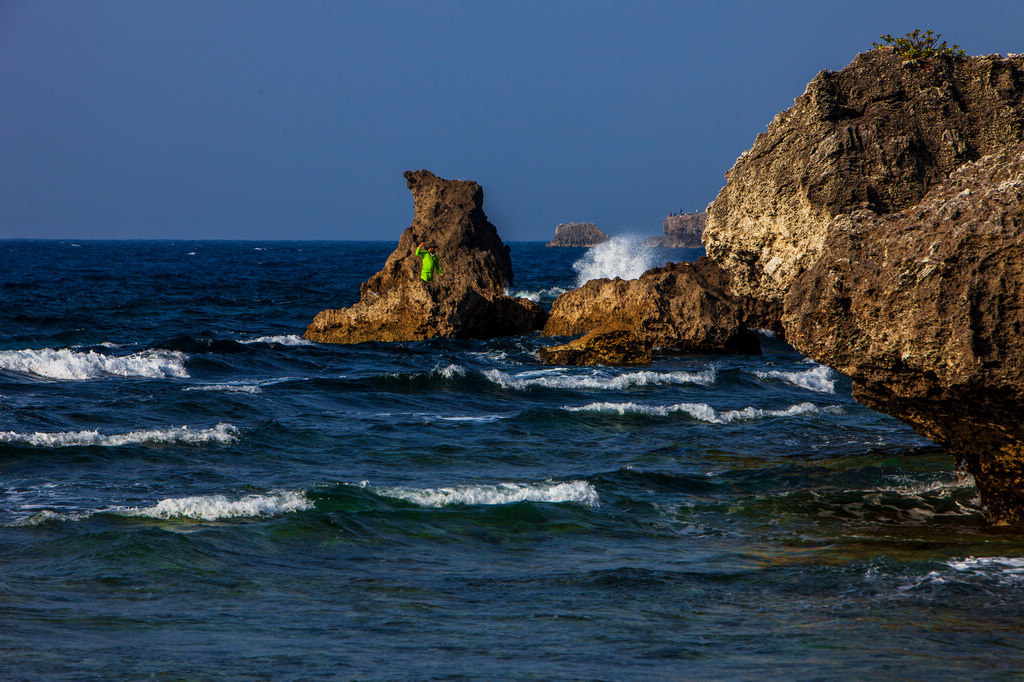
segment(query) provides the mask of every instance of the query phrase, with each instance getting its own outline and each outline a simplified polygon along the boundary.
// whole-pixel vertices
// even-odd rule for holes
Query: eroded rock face
[[[674,263],[647,271],[637,280],[607,279],[592,280],[579,289],[563,294],[555,300],[543,332],[544,336],[565,336],[583,334],[602,328],[625,327],[632,330],[642,342],[654,347],[694,353],[760,353],[760,342],[752,327],[778,328],[779,305],[746,302],[730,293],[726,276],[716,264],[706,257],[692,263]]]
[[[541,328],[547,316],[542,307],[528,300],[504,295],[513,278],[509,249],[503,243],[482,209],[483,191],[477,182],[441,179],[426,170],[405,172],[405,176],[414,198],[414,221],[401,235],[398,246],[385,263],[383,269],[361,285],[359,301],[350,308],[326,310],[318,314],[306,330],[305,338],[323,343],[355,343],[367,341],[401,341],[434,338],[486,338],[524,333]],[[421,241],[435,248],[442,272],[431,283],[423,282],[420,277],[421,261],[414,253]]]
[[[664,237],[650,237],[644,240],[646,245],[674,248],[697,248],[702,246],[702,237],[706,220],[706,213],[699,212],[687,214],[667,216],[663,222]]]
[[[590,332],[564,345],[539,348],[539,355],[542,361],[551,364],[586,366],[591,365],[620,366],[625,365],[650,364],[652,358],[652,345],[650,341],[639,336],[634,329],[624,323],[613,323]]]
[[[838,217],[830,223],[818,262],[795,280],[786,296],[784,321],[789,341],[804,353],[851,376],[855,398],[874,409],[899,417],[950,451],[974,475],[989,516],[997,522],[1024,524],[1024,143],[964,166],[914,207],[882,217],[868,210]]]
[[[816,263],[825,245],[826,227],[835,216],[864,208],[883,215],[916,205],[930,188],[960,166],[1024,140],[1024,70],[1021,59],[940,57],[907,62],[888,48],[861,54],[841,72],[821,71],[789,110],[780,113],[727,174],[728,183],[709,207],[704,240],[707,253],[731,273],[736,292],[781,300],[795,278]]]
[[[607,241],[611,238],[593,223],[588,222],[578,223],[575,222],[556,226],[555,237],[544,246],[551,247],[592,247]]]

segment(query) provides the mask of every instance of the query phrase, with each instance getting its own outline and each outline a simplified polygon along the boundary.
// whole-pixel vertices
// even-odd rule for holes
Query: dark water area
[[[972,480],[953,469],[950,456],[904,426],[853,401],[848,380],[764,334],[761,357],[663,354],[644,368],[569,368],[542,365],[535,351],[551,341],[535,335],[490,340],[320,345],[300,338],[319,310],[354,303],[360,283],[382,266],[393,242],[126,242],[0,241],[0,679],[850,679],[1011,679],[1023,669],[1024,537],[1015,529],[986,527]],[[547,249],[540,243],[511,243],[516,280],[510,291],[548,304],[584,276],[638,274],[646,266],[696,258],[700,250],[653,250],[618,241],[596,249]]]

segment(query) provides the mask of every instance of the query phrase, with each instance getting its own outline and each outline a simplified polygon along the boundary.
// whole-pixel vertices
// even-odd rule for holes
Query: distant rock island
[[[560,224],[556,227],[555,238],[547,243],[546,247],[588,247],[595,246],[609,240],[609,236],[597,227],[594,223],[588,222]]]
[[[644,244],[648,246],[657,246],[671,248],[697,248],[702,247],[702,236],[706,221],[706,213],[701,212],[666,216],[663,222],[664,237],[649,237],[644,240]]]

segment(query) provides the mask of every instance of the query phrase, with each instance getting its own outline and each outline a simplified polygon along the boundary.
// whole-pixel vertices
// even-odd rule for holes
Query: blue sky
[[[0,238],[395,239],[412,220],[412,202],[402,171],[424,167],[443,177],[477,180],[485,188],[485,211],[506,241],[550,239],[559,222],[592,221],[610,233],[656,234],[669,211],[703,209],[724,183],[723,174],[779,110],[787,109],[819,70],[841,69],[883,33],[901,35],[916,28],[932,29],[973,54],[1024,52],[1024,2],[947,1],[913,2],[752,2],[466,1],[282,2],[203,0],[150,1],[0,0]]]

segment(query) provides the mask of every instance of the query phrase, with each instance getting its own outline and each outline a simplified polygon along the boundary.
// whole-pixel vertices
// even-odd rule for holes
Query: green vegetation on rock
[[[909,33],[905,37],[895,38],[891,35],[887,34],[880,36],[884,43],[872,43],[874,48],[893,47],[898,54],[909,59],[926,58],[939,55],[946,55],[960,57],[966,57],[966,52],[958,45],[949,46],[946,41],[938,42],[942,35],[929,30],[924,32],[918,29]]]

